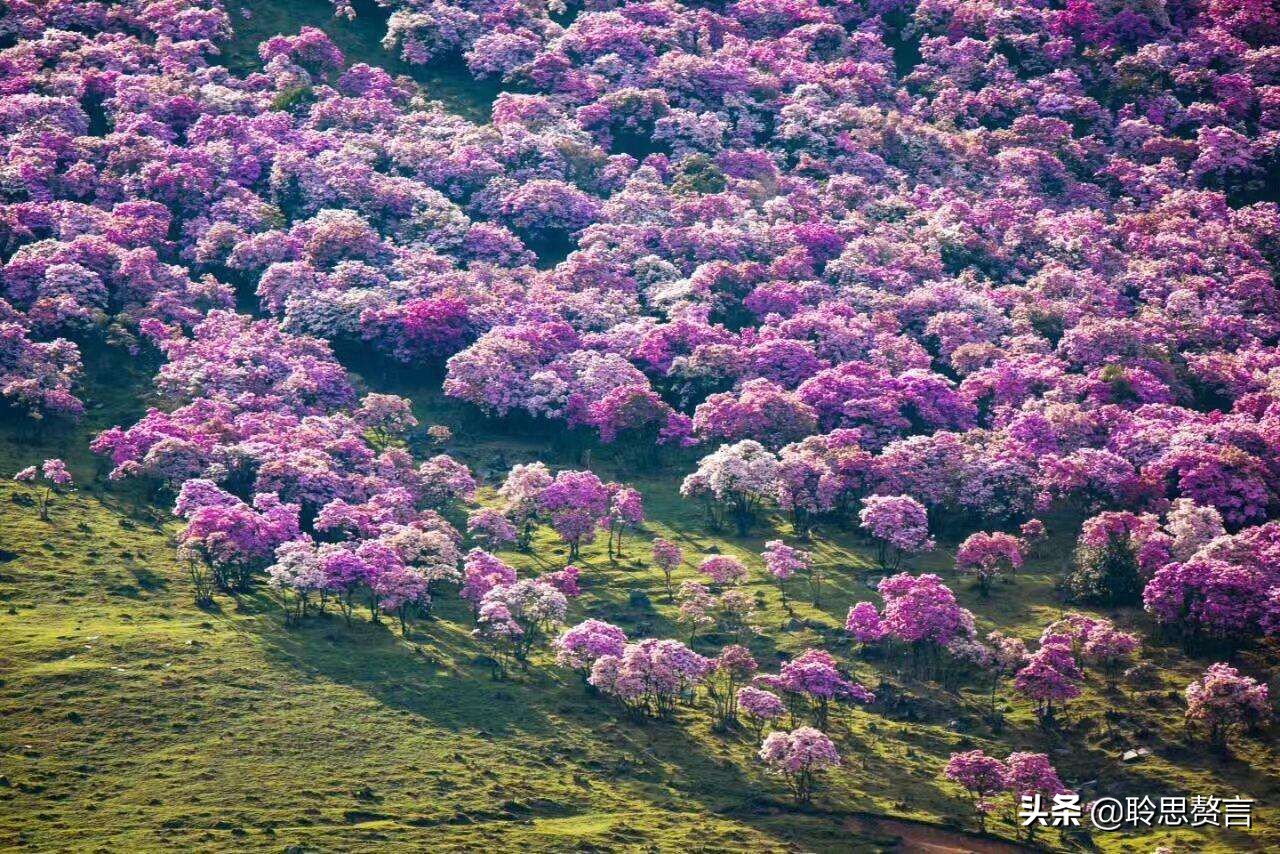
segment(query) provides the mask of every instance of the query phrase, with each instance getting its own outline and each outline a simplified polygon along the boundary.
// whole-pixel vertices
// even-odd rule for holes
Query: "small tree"
[[[623,557],[622,546],[624,533],[629,529],[634,529],[643,524],[645,519],[642,494],[632,487],[620,487],[614,493],[611,500],[609,514],[606,521],[609,532],[608,553],[611,558]]]
[[[772,692],[751,686],[744,686],[737,692],[737,705],[751,727],[756,740],[762,736],[764,726],[781,718],[786,711],[785,705],[780,697]]]
[[[654,563],[661,569],[664,575],[664,585],[668,601],[672,601],[673,595],[671,576],[675,568],[679,566],[683,559],[683,551],[676,544],[661,538],[653,540],[652,551]]]
[[[840,762],[839,754],[832,740],[819,730],[809,727],[800,727],[790,732],[778,731],[771,733],[764,741],[759,752],[760,758],[770,770],[784,777],[797,805],[810,804],[818,775],[826,769],[838,766]]]
[[[73,488],[73,478],[64,461],[56,458],[45,460],[39,470],[34,466],[27,467],[15,475],[14,480],[20,483],[34,484],[39,480],[42,487],[37,489],[37,507],[40,518],[45,521],[49,520],[50,498],[54,495]]]
[[[1009,769],[998,759],[988,756],[980,749],[952,755],[944,771],[946,778],[960,785],[965,789],[978,816],[980,831],[985,833],[987,815],[993,808],[990,797],[1007,790]]]
[[[1185,716],[1188,726],[1202,729],[1207,734],[1210,744],[1216,750],[1225,754],[1229,748],[1229,739],[1236,730],[1249,723],[1261,724],[1271,716],[1268,688],[1250,677],[1242,676],[1237,669],[1224,663],[1211,665],[1202,677],[1188,685],[1185,694],[1188,706]]]
[[[921,503],[906,495],[891,496],[869,496],[862,501],[863,507],[859,513],[860,527],[878,542],[877,558],[881,568],[888,572],[897,572],[907,555],[929,551],[935,547],[935,541],[929,536],[927,510]]]
[[[755,674],[758,666],[750,651],[739,645],[730,645],[721,650],[720,655],[712,661],[712,667],[704,683],[713,705],[714,715],[714,728],[718,730],[727,729],[737,724],[738,698],[738,688]]]
[[[1023,564],[1023,543],[1017,538],[1002,532],[978,532],[969,536],[959,547],[956,557],[956,567],[958,571],[974,576],[977,580],[979,589],[984,596],[990,592],[990,580],[1000,573],[1017,571]]]
[[[1025,752],[1013,752],[1006,760],[1006,787],[1012,795],[1015,822],[1018,807],[1023,797],[1040,795],[1044,799],[1069,792],[1045,754]],[[1033,822],[1028,827],[1028,839],[1033,839],[1037,825]]]
[[[787,604],[785,582],[797,574],[802,574],[810,581],[815,607],[818,603],[819,593],[817,586],[813,583],[815,576],[820,579],[813,567],[812,557],[809,553],[787,545],[782,540],[770,540],[765,543],[765,549],[762,556],[766,569],[777,582],[780,591],[783,604]]]

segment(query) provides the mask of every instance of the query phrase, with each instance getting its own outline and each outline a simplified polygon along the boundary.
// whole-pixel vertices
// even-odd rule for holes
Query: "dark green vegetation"
[[[667,476],[635,478],[597,449],[590,462],[605,475],[633,480],[646,494],[651,521],[617,564],[608,561],[602,541],[584,550],[585,591],[571,617],[603,616],[635,634],[677,635],[659,571],[647,565],[647,541],[656,534],[676,539],[694,561],[712,547],[751,561],[763,632],[751,645],[768,670],[782,653],[825,644],[868,686],[907,698],[890,707],[839,713],[833,731],[847,764],[823,783],[811,813],[789,811],[781,785],[760,772],[749,736],[712,734],[706,709],[680,709],[677,722],[635,724],[540,653],[529,672],[495,683],[470,636],[471,619],[457,599],[442,598],[434,621],[415,623],[405,637],[389,622],[345,628],[335,615],[286,631],[279,607],[263,593],[219,600],[209,613],[193,608],[188,580],[172,554],[173,523],[143,497],[107,488],[103,466],[84,450],[90,434],[144,405],[148,367],[95,353],[87,423],[73,429],[6,426],[0,437],[0,472],[49,456],[66,455],[83,489],[55,500],[48,524],[22,502],[27,487],[0,483],[0,725],[4,746],[0,800],[0,845],[52,850],[360,848],[646,849],[875,850],[916,829],[864,823],[855,813],[887,814],[961,828],[969,821],[966,802],[937,776],[950,752],[979,746],[1000,756],[1014,749],[1046,750],[1072,785],[1095,779],[1108,794],[1241,794],[1260,800],[1254,833],[1179,830],[1129,837],[1094,833],[1094,846],[1146,851],[1177,838],[1190,850],[1239,850],[1279,843],[1275,749],[1257,737],[1242,740],[1233,759],[1216,759],[1182,729],[1179,690],[1210,661],[1188,659],[1174,648],[1148,648],[1160,679],[1149,691],[1111,689],[1096,675],[1051,734],[1036,728],[1029,706],[1002,691],[1006,722],[997,734],[984,718],[985,688],[965,678],[957,689],[910,679],[890,663],[860,658],[838,630],[851,602],[870,598],[871,550],[845,532],[820,527],[812,544],[830,579],[821,609],[809,606],[797,581],[787,610],[754,558],[767,534],[790,532],[782,518],[767,519],[748,540],[704,531],[697,508],[675,495],[682,461]],[[998,627],[1032,640],[1061,610],[1054,591],[1070,541],[1060,535],[1016,579],[983,598],[949,571],[949,551],[940,549],[913,569],[941,571],[988,630]],[[426,385],[380,380],[379,389],[412,395],[423,424],[448,423],[459,437],[448,449],[487,477],[487,497],[503,465],[541,457],[559,466],[579,463],[581,451],[480,427]],[[503,553],[526,573],[560,568],[565,550],[545,529],[529,554]],[[1049,832],[1040,843],[1085,848],[1091,840]],[[1124,749],[1141,744],[1153,752],[1137,764],[1120,762]],[[992,830],[1011,839],[1013,826],[997,818]],[[952,835],[959,851],[984,846]],[[1136,611],[1120,620],[1146,627]]]

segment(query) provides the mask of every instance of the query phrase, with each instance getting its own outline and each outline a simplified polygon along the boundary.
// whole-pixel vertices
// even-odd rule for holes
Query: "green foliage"
[[[1114,538],[1102,548],[1081,547],[1076,551],[1075,568],[1067,582],[1073,599],[1083,603],[1110,607],[1129,606],[1140,604],[1144,585],[1135,553],[1127,541]]]

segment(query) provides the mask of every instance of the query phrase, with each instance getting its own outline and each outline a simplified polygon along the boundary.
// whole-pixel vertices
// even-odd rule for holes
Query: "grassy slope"
[[[840,717],[835,734],[849,763],[825,783],[815,815],[788,813],[779,786],[756,768],[751,739],[710,733],[705,710],[682,709],[678,723],[632,723],[541,657],[531,671],[507,682],[492,682],[469,635],[470,619],[455,600],[441,601],[439,619],[411,627],[409,635],[361,616],[350,631],[335,617],[289,631],[266,597],[223,598],[211,614],[191,607],[189,585],[172,556],[173,525],[135,498],[104,490],[99,467],[83,450],[87,431],[127,414],[144,387],[121,381],[112,359],[90,389],[105,405],[92,409],[85,429],[34,435],[10,427],[0,441],[0,472],[53,453],[67,454],[86,490],[56,500],[49,524],[12,499],[27,489],[0,483],[0,547],[18,555],[0,565],[0,774],[0,844],[43,850],[180,847],[195,850],[307,847],[326,850],[387,846],[405,850],[527,845],[542,849],[876,849],[891,841],[846,829],[851,812],[883,813],[935,822],[966,820],[964,802],[937,775],[949,752],[966,747],[1048,750],[1072,783],[1099,778],[1110,793],[1243,793],[1265,802],[1255,834],[1095,835],[1104,848],[1143,850],[1176,837],[1195,850],[1243,850],[1267,840],[1277,845],[1275,754],[1250,738],[1233,761],[1212,759],[1183,736],[1179,702],[1163,693],[1184,685],[1204,664],[1159,648],[1154,657],[1165,669],[1165,689],[1133,700],[1106,693],[1095,679],[1057,736],[1037,731],[1024,704],[1014,702],[1005,733],[996,737],[978,719],[982,697],[889,677],[917,698],[914,722],[862,711]],[[681,541],[693,558],[710,546],[751,558],[765,535],[788,528],[775,518],[750,541],[708,534],[691,506],[678,500],[675,476],[633,479],[646,493],[652,522],[616,566],[594,545],[583,562],[588,588],[572,616],[599,615],[635,631],[675,634],[659,573],[640,560],[646,538],[660,534]],[[821,532],[813,545],[833,581],[819,610],[793,589],[794,623],[756,567],[752,587],[766,603],[756,653],[771,670],[777,654],[826,642],[872,687],[893,668],[855,656],[836,630],[849,603],[872,595],[861,582],[870,567],[867,549],[841,532]],[[983,600],[954,582],[985,628],[1000,627],[1031,638],[1060,611],[1052,596],[1051,557]],[[414,394],[423,423],[451,422],[463,436],[451,450],[482,471],[492,471],[499,451],[507,464],[552,453],[538,440],[477,432],[432,392],[380,382],[380,386]],[[552,535],[541,531],[533,555],[505,554],[527,572],[559,568],[563,553]],[[1142,729],[1155,754],[1138,765],[1119,764],[1118,753]],[[1109,739],[1100,712],[1113,706],[1125,715]],[[945,571],[948,552],[940,550],[917,567]],[[644,590],[651,604],[632,605],[631,590]],[[599,451],[597,469],[622,476]],[[1051,835],[1052,846],[1084,844]]]

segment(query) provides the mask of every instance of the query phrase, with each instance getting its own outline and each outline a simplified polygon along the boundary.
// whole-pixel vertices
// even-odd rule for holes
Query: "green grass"
[[[762,575],[756,555],[767,537],[791,533],[783,519],[769,518],[746,540],[704,530],[696,508],[676,495],[683,460],[662,476],[637,476],[597,448],[591,464],[603,475],[631,480],[645,493],[651,522],[627,543],[627,559],[612,564],[598,542],[584,552],[585,591],[571,617],[600,616],[639,633],[676,634],[660,573],[646,563],[648,539],[661,534],[684,544],[692,565],[709,547],[744,557],[754,569],[751,587],[764,602],[755,653],[771,671],[782,654],[824,644],[872,688],[883,680],[915,700],[911,718],[878,710],[841,713],[833,729],[847,765],[823,781],[814,812],[789,811],[780,785],[759,770],[750,737],[711,733],[706,708],[681,708],[676,722],[632,722],[540,653],[528,672],[493,682],[470,635],[471,619],[456,598],[443,597],[433,621],[416,623],[404,637],[392,623],[370,624],[364,614],[349,631],[336,616],[286,630],[278,607],[263,594],[226,598],[210,613],[193,608],[189,584],[173,556],[174,523],[130,492],[107,488],[103,468],[84,448],[91,431],[139,413],[149,367],[96,353],[86,423],[75,429],[37,431],[10,424],[0,432],[0,473],[54,454],[67,456],[83,489],[54,501],[49,523],[19,501],[29,488],[0,481],[0,599],[0,846],[42,850],[284,850],[529,848],[544,850],[884,850],[911,825],[866,823],[861,814],[886,815],[954,828],[969,827],[966,803],[938,774],[950,752],[976,746],[1002,754],[1014,749],[1047,750],[1071,784],[1097,779],[1108,794],[1242,794],[1259,800],[1254,833],[1166,830],[1137,835],[1093,834],[1092,845],[1137,852],[1176,842],[1185,850],[1245,850],[1279,844],[1275,745],[1255,736],[1239,741],[1235,759],[1214,758],[1183,730],[1177,691],[1208,664],[1159,645],[1147,651],[1163,670],[1161,689],[1134,697],[1112,692],[1095,676],[1057,733],[1037,729],[1028,706],[1002,691],[1008,725],[996,734],[982,720],[983,694],[910,679],[889,662],[859,656],[838,631],[850,603],[875,597],[863,581],[873,571],[869,549],[844,529],[821,527],[811,543],[830,580],[821,608],[808,604],[798,583],[789,594],[794,618]],[[1047,555],[985,600],[949,572],[951,543],[912,568],[942,572],[986,629],[999,627],[1032,640],[1061,611],[1052,586],[1069,539],[1064,521]],[[577,464],[579,455],[532,436],[507,436],[444,402],[433,384],[378,381],[379,388],[412,394],[423,424],[450,423],[460,437],[448,449],[490,477],[480,497],[489,501],[501,466],[542,456],[561,466]],[[531,553],[503,553],[526,574],[561,567],[565,549],[543,528]],[[1153,755],[1131,766],[1118,761],[1124,747],[1150,745]],[[1041,834],[1048,847],[1085,847],[1087,838]],[[982,844],[950,835],[959,850],[982,850]],[[1012,839],[1013,826],[997,819],[991,830]],[[650,603],[632,604],[632,590],[644,591]]]

